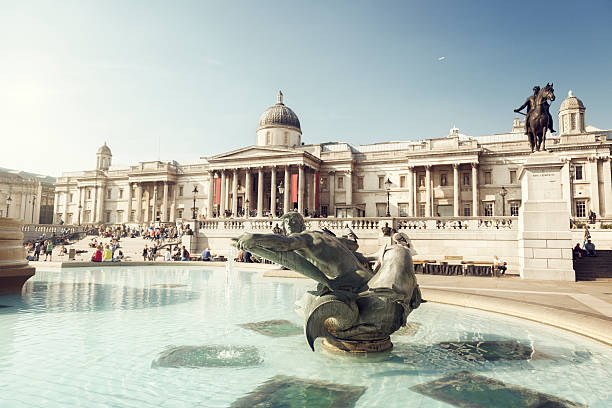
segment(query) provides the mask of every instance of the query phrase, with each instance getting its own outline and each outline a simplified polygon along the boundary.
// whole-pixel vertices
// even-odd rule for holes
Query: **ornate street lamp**
[[[499,194],[502,198],[502,216],[505,216],[505,196],[507,195],[507,191],[504,186],[502,186],[500,191]]]
[[[11,201],[12,203],[12,199],[9,194],[6,200],[6,206],[7,204],[6,211],[6,218],[10,217],[9,216],[9,208]]]
[[[197,185],[195,185],[193,190],[192,191],[193,195],[194,193],[193,200],[193,219],[196,220],[196,197],[198,192]]]
[[[392,184],[392,183],[388,177],[387,179],[384,183],[385,188],[387,192],[387,202],[386,217],[390,217],[390,192]]]
[[[78,224],[80,227],[81,223],[81,216],[82,208],[83,208],[81,204],[79,202],[78,211]],[[129,213],[128,216],[129,218]]]
[[[249,201],[248,197],[245,201],[245,218],[248,218],[249,216]]]
[[[278,183],[278,193],[280,194],[279,199],[281,195],[283,198],[283,212],[285,212],[285,188],[282,183]],[[278,204],[277,209],[280,205],[280,201],[279,200],[279,206]],[[276,214],[273,215],[276,217]]]

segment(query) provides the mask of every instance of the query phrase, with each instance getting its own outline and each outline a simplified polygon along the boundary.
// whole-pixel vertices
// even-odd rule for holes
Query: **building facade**
[[[297,116],[283,101],[283,95],[279,92],[277,102],[261,115],[257,129],[255,145],[210,157],[202,157],[195,163],[182,165],[175,162],[142,162],[127,168],[111,168],[112,153],[106,144],[97,151],[95,170],[63,174],[55,184],[54,218],[71,224],[92,223],[116,224],[127,223],[175,222],[181,219],[204,218],[265,217],[278,216],[287,211],[298,211],[307,216],[352,217],[379,217],[388,214],[393,217],[460,217],[516,216],[521,204],[521,190],[518,178],[520,168],[531,152],[522,121],[515,118],[510,132],[483,136],[467,136],[455,128],[443,137],[415,141],[378,143],[359,146],[341,143],[306,144],[302,142],[301,124]],[[573,217],[586,218],[591,210],[600,218],[612,218],[612,181],[611,161],[612,132],[585,125],[585,105],[570,92],[559,108],[559,134],[547,136],[546,150],[564,161],[563,182],[559,187]]]
[[[30,223],[37,224],[51,224],[53,221],[53,205],[55,185],[55,178],[37,174],[14,170],[0,168],[0,217],[23,219],[26,224]]]

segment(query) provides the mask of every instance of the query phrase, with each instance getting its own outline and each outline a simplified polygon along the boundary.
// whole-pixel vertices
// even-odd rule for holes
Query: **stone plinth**
[[[25,250],[23,246],[23,233],[21,229],[24,223],[20,220],[5,218],[0,218],[0,292],[5,293],[20,293],[23,285],[35,272],[35,268],[30,266],[25,259]]]
[[[531,155],[523,166],[519,177],[522,189],[522,205],[519,211],[518,253],[520,268],[520,274],[523,279],[556,280],[575,281],[575,273],[573,269],[571,232],[569,226],[570,213],[566,203],[563,199],[562,170],[564,163],[549,152],[539,152]]]

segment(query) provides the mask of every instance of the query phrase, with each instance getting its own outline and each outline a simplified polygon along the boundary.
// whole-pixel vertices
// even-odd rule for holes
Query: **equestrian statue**
[[[384,244],[378,256],[368,258],[357,252],[358,246],[356,239],[335,236],[331,231],[307,231],[301,214],[290,212],[281,217],[286,234],[259,234],[245,233],[234,239],[236,248],[245,250],[302,274],[318,282],[316,291],[306,292],[298,304],[305,319],[304,328],[307,341],[313,351],[315,338],[322,337],[324,347],[330,350],[355,353],[381,352],[391,349],[390,335],[406,324],[408,315],[423,302],[416,279],[407,236],[397,232],[393,237],[394,244]],[[369,269],[369,261],[377,261],[374,270]]]
[[[527,107],[525,122],[525,134],[528,136],[532,152],[537,151],[545,150],[545,142],[547,129],[554,133],[552,116],[549,112],[549,105],[547,100],[554,101],[555,99],[553,84],[548,84],[542,89],[538,86],[533,87],[534,94],[528,98],[523,105],[513,112],[524,114],[520,111]]]

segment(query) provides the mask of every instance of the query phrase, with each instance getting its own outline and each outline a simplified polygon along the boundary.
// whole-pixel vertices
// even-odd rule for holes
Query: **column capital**
[[[336,171],[334,170],[329,170],[328,174],[331,175],[335,175]]]
[[[453,170],[454,169],[458,169],[460,167],[461,163],[452,163]]]
[[[264,166],[257,166],[258,173],[259,172],[263,172],[264,170]]]
[[[428,164],[424,165],[424,167],[426,170],[430,170],[432,167],[432,165],[431,164]]]
[[[415,166],[411,165],[409,165],[408,167],[407,165],[407,170],[411,172],[414,171]]]
[[[236,175],[238,171],[238,168],[235,168],[232,170],[234,175]]]
[[[351,175],[353,174],[353,170],[347,170],[346,169],[345,174],[350,176]]]
[[[472,162],[469,164],[473,167],[471,168],[478,168],[479,164],[478,162]]]
[[[599,158],[598,156],[592,155],[594,156],[589,156],[588,159],[589,162],[596,162]]]

